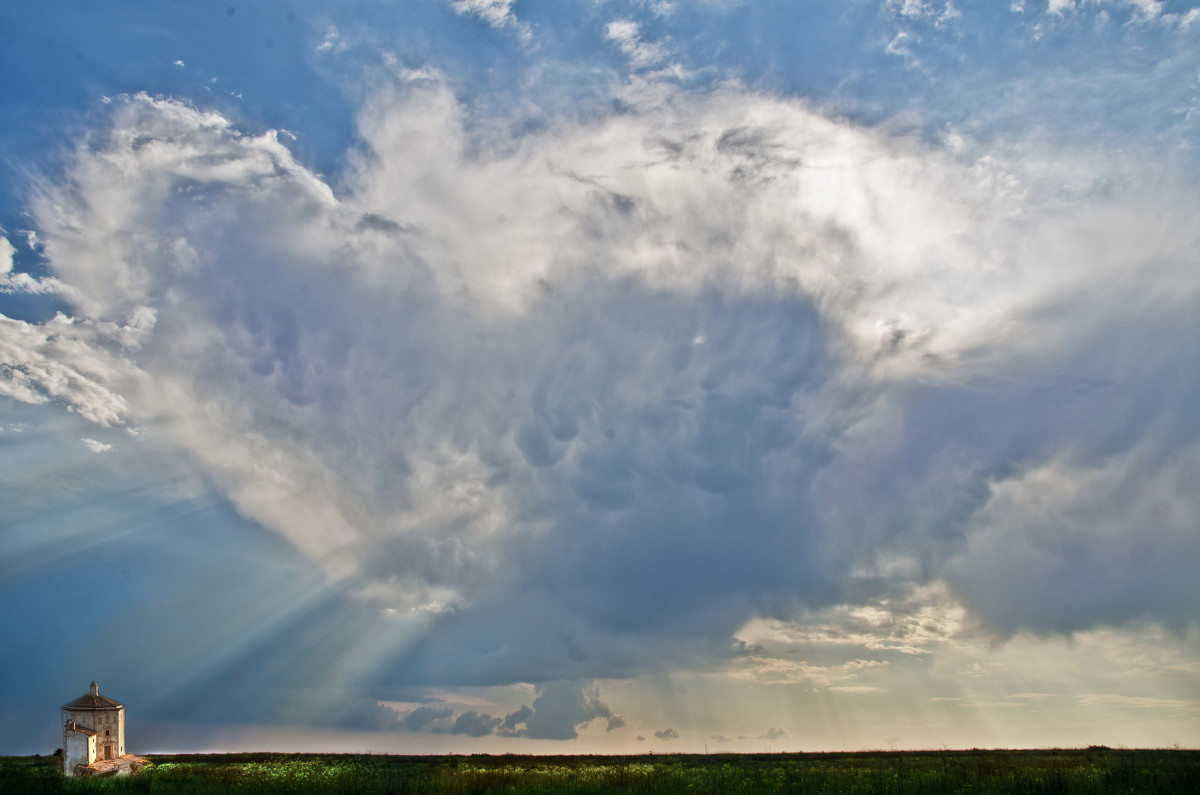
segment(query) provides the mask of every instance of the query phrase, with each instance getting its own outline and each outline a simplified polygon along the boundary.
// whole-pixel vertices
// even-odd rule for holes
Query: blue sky
[[[1196,747],[1200,740],[1200,589],[1193,571],[1200,556],[1199,356],[1200,8],[1189,2],[1106,0],[995,3],[876,0],[841,2],[365,0],[336,3],[49,2],[0,12],[0,183],[0,618],[7,630],[1,747],[7,753],[50,752],[59,742],[55,710],[94,680],[129,707],[131,751],[264,749],[540,753],[1106,745]]]

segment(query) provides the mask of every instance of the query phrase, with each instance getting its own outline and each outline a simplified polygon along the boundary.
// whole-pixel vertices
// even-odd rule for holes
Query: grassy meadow
[[[648,755],[644,756],[418,756],[287,754],[262,753],[148,756],[153,765],[132,776],[120,778],[67,779],[56,770],[56,757],[0,757],[0,795],[50,793],[415,793],[424,795],[502,793],[829,793],[1135,793],[1200,793],[1200,751],[1091,749],[1012,751],[1003,750],[779,754]]]

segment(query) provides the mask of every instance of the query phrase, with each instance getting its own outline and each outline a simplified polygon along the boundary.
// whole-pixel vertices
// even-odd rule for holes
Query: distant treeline
[[[411,793],[415,795],[643,793],[657,795],[723,793],[821,793],[917,795],[923,793],[1189,793],[1200,793],[1200,750],[1129,750],[1094,747],[1074,750],[1000,750],[779,754],[652,755],[640,756],[417,756],[282,754],[149,755],[152,764],[134,776],[68,779],[57,770],[57,757],[0,757],[0,795],[37,795],[41,793],[293,793]]]

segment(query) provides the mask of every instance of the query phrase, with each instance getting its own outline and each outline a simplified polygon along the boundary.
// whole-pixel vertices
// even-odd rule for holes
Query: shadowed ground
[[[759,792],[920,793],[966,792],[975,793],[1192,793],[1200,791],[1200,750],[1117,750],[1094,746],[1088,749],[1016,751],[992,750],[810,754],[591,756],[422,756],[275,754],[154,755],[151,766],[131,777],[68,780],[55,770],[55,757],[0,757],[0,793],[111,792],[206,793],[338,793],[342,792],[411,793],[694,793]]]

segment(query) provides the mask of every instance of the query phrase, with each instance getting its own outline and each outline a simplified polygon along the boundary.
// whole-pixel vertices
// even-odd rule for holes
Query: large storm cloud
[[[95,424],[138,432],[137,443],[187,451],[241,511],[309,556],[374,631],[404,636],[370,673],[388,686],[582,682],[737,655],[732,636],[753,617],[780,617],[944,580],[985,631],[1067,631],[1142,618],[1185,627],[1200,596],[1186,562],[1196,560],[1197,405],[1200,364],[1179,342],[1197,337],[1194,197],[1159,173],[1096,171],[1090,155],[910,137],[832,117],[801,102],[733,88],[626,107],[597,122],[564,122],[508,138],[484,127],[435,78],[379,93],[361,113],[362,147],[336,186],[298,164],[277,134],[246,135],[224,118],[167,98],[129,97],[115,101],[110,125],[82,143],[64,179],[45,188],[34,209],[43,249],[70,312],[42,323],[6,319],[0,329],[0,390],[19,401],[60,401]],[[612,714],[595,694],[576,684],[557,712],[544,689],[525,724],[531,736],[573,736],[577,723]],[[456,733],[497,731],[503,716],[423,707],[404,721],[442,720]],[[459,4],[503,22],[508,5]]]

